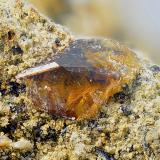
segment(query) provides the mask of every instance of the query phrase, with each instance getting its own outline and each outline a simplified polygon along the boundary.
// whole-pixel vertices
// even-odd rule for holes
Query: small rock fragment
[[[3,148],[7,148],[11,146],[12,141],[6,136],[5,135],[1,135],[0,138],[0,149]]]
[[[32,149],[33,148],[33,144],[29,141],[23,138],[22,138],[18,141],[13,143],[12,146],[14,149],[23,150],[27,151]]]
[[[85,154],[86,150],[85,152],[85,144],[84,144],[80,142],[81,143],[76,144],[74,150],[75,154],[77,154],[79,156],[83,154]]]
[[[1,101],[0,104],[0,115],[8,115],[10,111],[9,107],[4,105]]]

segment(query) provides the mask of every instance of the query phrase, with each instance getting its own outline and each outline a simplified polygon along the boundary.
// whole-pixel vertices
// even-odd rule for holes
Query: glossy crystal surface
[[[54,60],[60,67],[27,78],[28,91],[28,95],[31,99],[35,107],[48,112],[55,115],[72,118],[73,116],[77,119],[84,119],[94,117],[97,113],[102,105],[112,96],[116,93],[122,90],[122,86],[131,82],[135,77],[139,70],[140,66],[139,61],[137,57],[132,51],[116,42],[111,40],[91,39],[80,39],[74,41],[69,47],[65,49],[63,53],[59,53],[54,59]]]

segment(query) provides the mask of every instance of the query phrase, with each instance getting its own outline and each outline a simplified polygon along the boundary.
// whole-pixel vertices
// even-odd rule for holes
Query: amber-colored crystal
[[[77,119],[82,119],[94,117],[100,109],[101,105],[105,103],[108,99],[110,97],[121,90],[123,85],[131,82],[135,77],[138,72],[140,67],[138,58],[136,56],[132,51],[116,42],[110,40],[80,39],[72,43],[69,47],[65,49],[63,53],[59,53],[54,59],[54,60],[60,67],[33,76],[27,77],[28,93],[29,97],[31,98],[34,106],[39,109],[47,111],[50,113],[64,117],[74,117]]]

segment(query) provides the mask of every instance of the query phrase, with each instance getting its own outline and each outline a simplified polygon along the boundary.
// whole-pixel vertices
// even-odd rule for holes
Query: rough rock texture
[[[57,52],[62,50],[71,41],[71,37],[67,31],[64,31],[64,28],[55,24],[45,17],[40,15],[35,9],[27,4],[23,5],[22,1],[16,0],[8,0],[10,1],[0,0],[0,17],[1,15],[0,24],[0,44],[0,48],[1,56],[0,54],[1,65],[0,69],[2,78],[10,78],[14,75],[19,71],[25,68],[32,66],[42,60],[49,57]],[[10,65],[10,67],[7,66]]]
[[[142,61],[142,69],[132,85],[124,87],[123,91],[113,96],[94,119],[79,122],[66,119],[52,117],[52,116],[45,113],[34,110],[26,96],[26,90],[25,83],[20,81],[15,81],[15,76],[18,72],[39,62],[64,49],[72,39],[70,35],[61,27],[55,24],[40,14],[34,9],[28,5],[24,5],[20,0],[0,0],[0,95],[0,159],[4,160],[8,159],[19,160],[17,159],[46,160],[62,160],[69,159],[73,160],[84,159],[98,160],[103,159],[111,159],[126,160],[133,159],[146,160],[151,159],[159,160],[160,158],[160,80],[160,67],[144,61]]]

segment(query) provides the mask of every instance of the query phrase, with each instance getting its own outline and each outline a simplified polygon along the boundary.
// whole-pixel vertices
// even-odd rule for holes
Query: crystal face
[[[28,88],[28,95],[31,99],[35,107],[48,112],[52,114],[57,115],[64,117],[74,117],[79,120],[94,117],[97,113],[102,105],[112,96],[116,93],[122,90],[122,86],[131,82],[135,77],[138,72],[140,67],[140,63],[138,58],[132,51],[116,42],[111,40],[91,39],[80,39],[75,41],[61,53],[54,57],[54,61],[59,65],[59,67],[44,72],[39,74],[30,76],[26,79]]]

